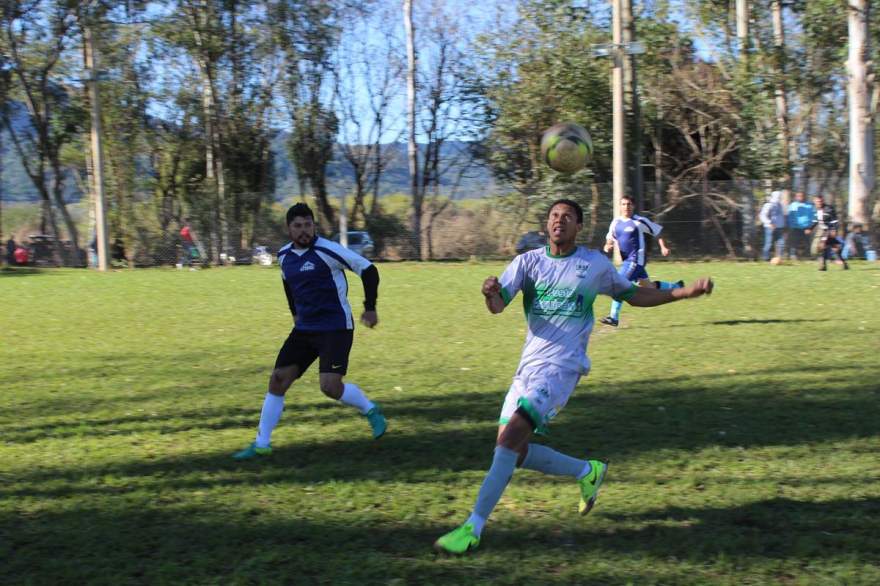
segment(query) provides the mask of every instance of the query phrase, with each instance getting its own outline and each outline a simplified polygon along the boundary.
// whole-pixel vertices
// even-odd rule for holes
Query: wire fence
[[[578,242],[594,248],[602,248],[612,216],[612,185],[585,181],[552,181],[527,191],[494,187],[494,195],[478,198],[450,197],[442,192],[426,197],[419,233],[412,229],[410,202],[404,195],[393,196],[394,205],[381,198],[381,216],[348,219],[348,246],[373,260],[457,260],[475,258],[504,259],[545,242],[543,221],[550,202],[563,196],[579,202],[584,210],[584,224]],[[749,259],[761,257],[765,236],[757,216],[769,187],[762,181],[706,181],[665,185],[646,184],[643,201],[636,204],[641,213],[664,226],[663,238],[677,259],[708,258]],[[276,202],[248,220],[236,223],[211,212],[192,218],[196,241],[192,246],[180,235],[182,221],[165,221],[160,228],[148,221],[151,211],[145,206],[139,222],[133,223],[125,237],[110,233],[109,252],[111,263],[117,267],[175,266],[181,269],[223,265],[273,264],[276,251],[288,241],[283,219],[286,204]],[[28,263],[37,266],[96,266],[97,260],[93,237],[90,246],[77,252],[69,241],[58,242],[50,236],[32,234],[21,243],[28,248]],[[785,232],[780,249],[787,255],[809,256],[816,249],[799,234]],[[846,201],[835,192],[826,192],[831,202],[836,205],[845,226]],[[324,224],[319,233],[326,237],[339,239],[337,227]],[[330,198],[338,215],[342,198]],[[275,199],[272,194],[265,194],[267,200]]]

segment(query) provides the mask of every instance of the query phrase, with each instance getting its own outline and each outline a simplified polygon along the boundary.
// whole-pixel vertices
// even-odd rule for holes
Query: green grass
[[[553,424],[547,443],[565,452],[611,459],[608,481],[592,514],[579,518],[574,482],[519,470],[496,510],[477,553],[457,560],[434,555],[432,541],[465,519],[491,458],[497,416],[523,341],[524,325],[519,305],[496,317],[486,313],[478,286],[504,264],[381,264],[380,326],[356,331],[349,377],[383,405],[391,426],[385,438],[372,442],[365,419],[320,395],[314,370],[291,388],[270,461],[234,463],[229,456],[252,440],[271,365],[291,325],[276,269],[144,270],[100,274],[78,270],[2,272],[0,280],[0,584],[308,584],[480,584],[878,584],[880,574],[880,264],[855,264],[853,270],[819,273],[811,263],[775,267],[754,263],[654,264],[655,276],[672,279],[712,274],[717,293],[707,298],[651,309],[625,307],[621,329],[596,327],[589,350],[594,369]],[[351,301],[359,308],[362,288],[353,278]],[[594,312],[605,315],[608,299],[600,298]]]

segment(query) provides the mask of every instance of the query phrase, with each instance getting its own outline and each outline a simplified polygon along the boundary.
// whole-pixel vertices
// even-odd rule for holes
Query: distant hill
[[[2,179],[0,185],[2,201],[23,202],[39,201],[39,194],[26,173],[7,131],[4,129],[0,134],[2,145],[0,160],[2,164]],[[275,156],[276,187],[275,198],[281,200],[300,193],[295,170],[287,155],[286,143],[289,135],[285,132],[279,132],[272,142],[272,149]],[[410,184],[405,142],[386,145],[391,154],[390,161],[381,179],[380,195],[409,192]],[[456,194],[459,198],[480,198],[493,191],[495,184],[488,169],[474,165],[460,182]],[[328,168],[328,190],[332,198],[354,190],[353,172],[338,149]],[[26,112],[20,104],[12,119],[17,132],[26,132],[29,126]],[[65,199],[69,202],[77,202],[83,196],[73,180],[66,180]],[[441,192],[450,190],[457,174],[456,170],[451,170],[441,182]],[[444,147],[444,152],[450,155],[460,149],[466,148],[468,144],[461,142],[449,142]]]
[[[384,146],[389,151],[389,164],[381,176],[380,196],[396,193],[410,193],[410,180],[407,157],[407,145],[403,143],[391,143]],[[299,192],[295,169],[287,156],[286,144],[289,134],[280,132],[273,141],[272,148],[276,158],[276,199],[283,199]],[[456,196],[462,198],[480,198],[492,192],[495,186],[491,173],[487,168],[477,165],[472,165],[467,174],[459,183]],[[327,170],[328,191],[333,198],[354,190],[354,176],[350,165],[338,148]],[[466,149],[468,143],[451,141],[444,145],[444,156],[452,156],[461,149]],[[448,192],[455,182],[458,170],[450,170],[441,181],[441,191]]]
[[[2,172],[2,181],[0,181],[0,196],[4,202],[21,202],[40,201],[39,193],[26,172],[8,131],[5,127],[0,126],[0,172]],[[11,124],[19,137],[25,133],[32,131],[27,110],[23,104],[16,102],[11,102],[6,105],[11,111]],[[72,178],[65,181],[65,200],[72,202],[78,201],[82,197]]]

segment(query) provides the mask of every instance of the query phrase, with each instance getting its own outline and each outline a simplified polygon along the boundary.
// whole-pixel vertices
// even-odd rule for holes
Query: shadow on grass
[[[384,404],[390,430],[379,442],[371,439],[365,422],[350,409],[327,400],[290,412],[280,425],[304,429],[291,444],[276,444],[271,459],[237,464],[229,455],[250,441],[259,416],[259,404],[252,408],[207,408],[153,415],[141,414],[116,418],[97,418],[44,425],[28,421],[0,427],[0,431],[8,445],[47,438],[108,437],[125,442],[127,453],[144,454],[144,459],[46,466],[19,474],[14,485],[0,490],[0,494],[11,497],[34,495],[57,497],[168,488],[179,489],[268,483],[295,484],[331,480],[430,483],[436,471],[479,471],[487,469],[494,444],[495,426],[502,390],[491,392],[458,392],[433,401],[423,395],[405,397]],[[704,377],[677,377],[606,387],[601,394],[578,391],[553,426],[549,438],[537,440],[567,453],[615,459],[637,457],[663,450],[693,452],[709,448],[747,448],[784,445],[808,445],[877,435],[880,416],[880,391],[873,382],[880,373],[854,368],[835,388],[809,394],[794,388],[725,389],[704,386]],[[149,444],[158,435],[179,437],[184,444],[188,434],[242,428],[241,444],[218,447],[217,451],[168,456]],[[341,423],[346,435],[334,436],[319,432],[324,426]],[[123,487],[92,482],[95,477],[124,478]],[[786,384],[798,385],[796,377]]]
[[[43,276],[53,276],[64,275],[64,272],[54,271],[51,269],[43,269],[35,267],[3,267],[0,271],[0,278],[7,277]]]
[[[1,548],[6,560],[0,569],[0,581],[7,583],[209,583],[313,583],[336,584],[388,583],[393,577],[407,583],[475,583],[500,579],[506,583],[617,583],[623,576],[614,574],[613,564],[595,564],[602,557],[639,559],[643,574],[627,569],[625,577],[631,582],[657,582],[657,570],[675,573],[678,560],[689,561],[713,575],[713,563],[723,570],[732,562],[740,576],[750,575],[750,570],[767,571],[769,560],[786,561],[799,570],[822,569],[842,560],[866,565],[880,554],[880,501],[873,499],[809,503],[779,498],[728,508],[685,509],[673,508],[647,514],[619,515],[559,528],[544,522],[517,520],[505,527],[490,526],[479,549],[465,558],[450,559],[433,555],[430,543],[447,528],[421,522],[388,521],[380,516],[358,516],[355,523],[347,523],[343,515],[337,517],[283,518],[264,508],[223,510],[222,506],[162,510],[151,505],[112,510],[90,508],[30,515],[0,514],[0,530],[7,535]],[[528,563],[519,564],[527,547]],[[569,576],[559,570],[569,566]]]
[[[733,325],[756,324],[781,324],[808,322],[823,322],[832,321],[829,319],[776,319],[771,318],[767,319],[745,319],[725,320],[708,322],[709,324],[716,325]]]
[[[703,564],[724,557],[746,567],[756,560],[770,559],[795,561],[805,564],[813,561],[830,562],[843,558],[859,560],[866,564],[880,555],[880,502],[877,498],[839,500],[818,503],[777,498],[738,506],[714,508],[669,508],[646,514],[608,515],[597,509],[596,513],[615,522],[609,527],[606,523],[600,530],[591,530],[588,523],[572,531],[553,531],[519,527],[486,533],[485,547],[519,550],[522,546],[524,530],[529,530],[529,550],[567,548],[588,552],[597,549],[623,555],[632,554],[662,561],[671,558]]]

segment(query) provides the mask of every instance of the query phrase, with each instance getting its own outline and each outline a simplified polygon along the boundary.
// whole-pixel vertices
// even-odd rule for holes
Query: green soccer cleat
[[[597,499],[600,487],[606,474],[608,466],[607,462],[596,460],[589,460],[591,467],[591,471],[585,476],[578,481],[581,493],[581,498],[578,510],[580,515],[587,515],[593,507]]]
[[[470,550],[474,549],[480,544],[480,538],[474,534],[474,527],[472,523],[467,523],[440,537],[434,544],[434,548],[438,551],[457,555],[465,553]]]
[[[255,441],[245,449],[235,453],[232,457],[236,460],[249,460],[261,457],[269,456],[272,452],[271,445],[263,448],[257,447]]]
[[[387,429],[387,421],[379,405],[375,404],[373,408],[371,409],[364,415],[367,419],[372,429],[373,437],[374,439],[378,439],[384,435]]]

